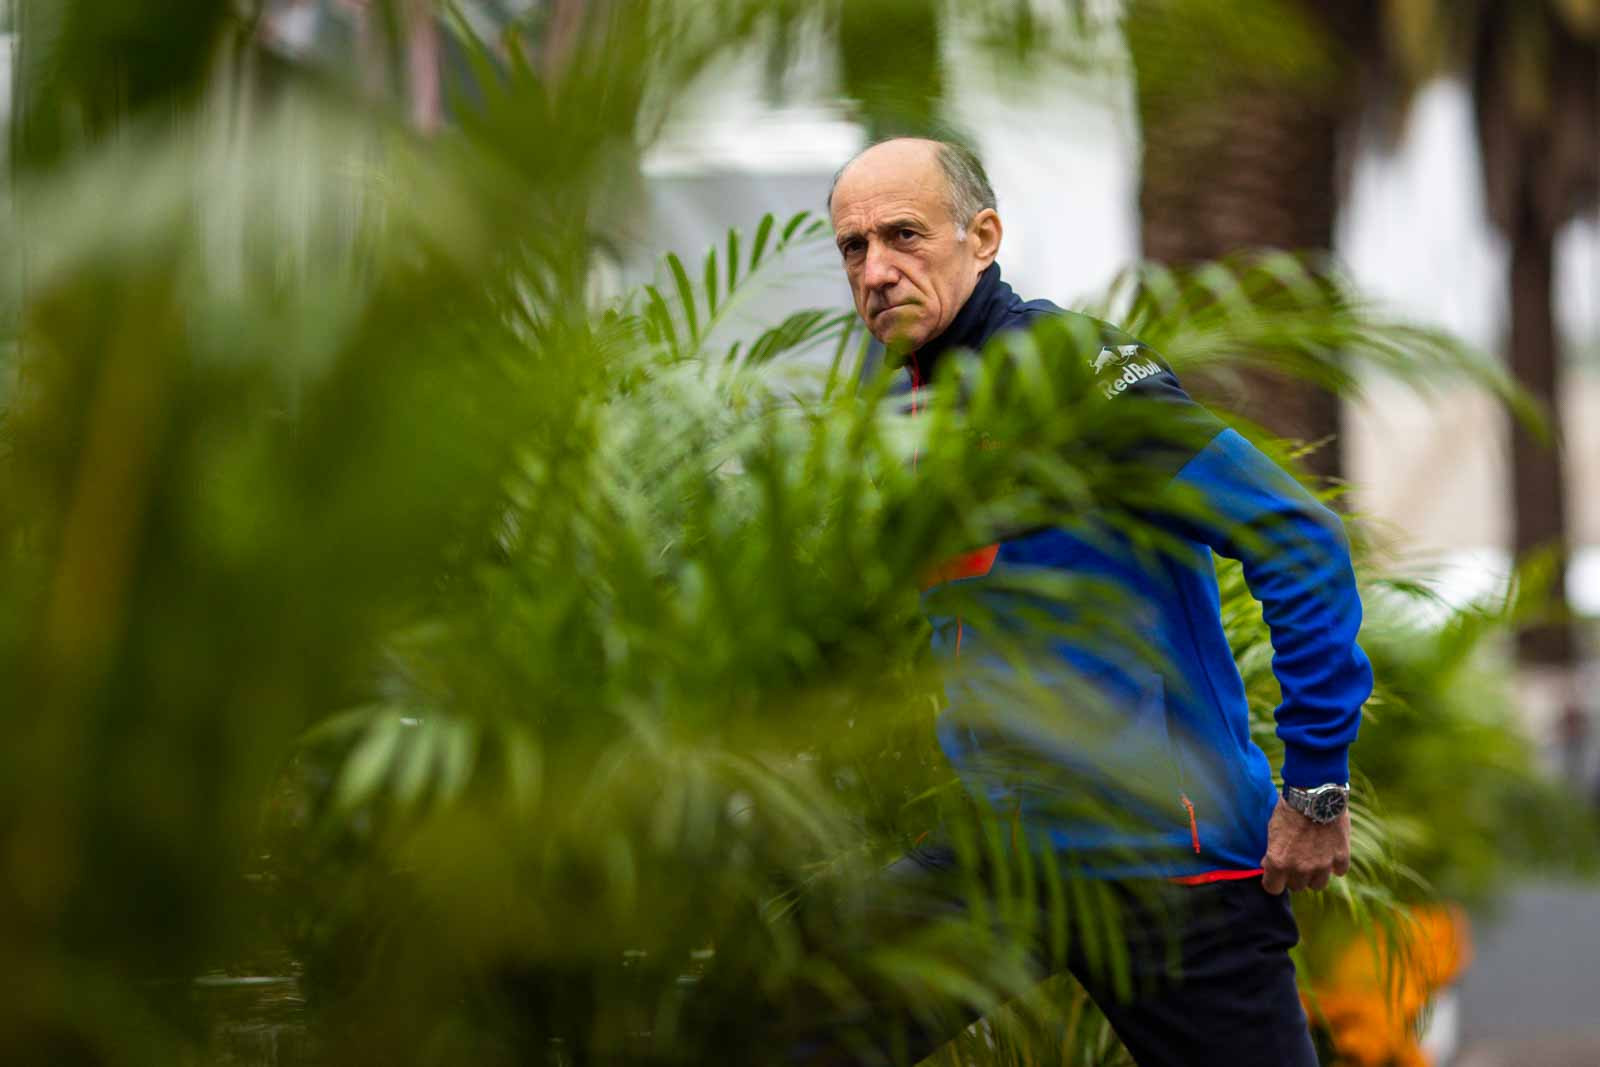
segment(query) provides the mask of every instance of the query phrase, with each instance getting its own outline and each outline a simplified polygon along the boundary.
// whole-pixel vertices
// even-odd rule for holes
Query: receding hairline
[[[852,166],[873,150],[885,145],[901,143],[928,145],[932,150],[932,157],[945,181],[946,203],[958,226],[965,227],[981,210],[996,210],[996,199],[980,159],[973,150],[957,142],[919,136],[897,136],[880,140],[866,146],[844,163],[834,174],[825,204],[831,217],[833,197],[840,182]]]

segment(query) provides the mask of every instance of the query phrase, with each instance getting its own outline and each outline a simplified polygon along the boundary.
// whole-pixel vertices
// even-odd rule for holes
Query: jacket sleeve
[[[1250,593],[1261,603],[1274,652],[1272,666],[1283,696],[1274,716],[1285,751],[1281,772],[1284,783],[1302,787],[1348,781],[1348,748],[1357,736],[1362,706],[1373,691],[1370,661],[1356,642],[1363,614],[1342,520],[1263,453],[1192,400],[1161,356],[1123,332],[1100,322],[1102,346],[1092,361],[1092,383],[1109,404],[1156,403],[1164,410],[1160,422],[1172,430],[1172,440],[1139,444],[1124,455],[1158,476],[1170,475],[1148,520],[1241,562]]]
[[[1281,773],[1285,784],[1307,787],[1348,780],[1348,748],[1357,736],[1361,709],[1373,689],[1371,663],[1356,642],[1363,614],[1342,520],[1236,431],[1224,428],[1179,469],[1168,488],[1183,502],[1183,532],[1224,556],[1240,561],[1250,593],[1261,603],[1274,652],[1272,669],[1280,684],[1283,699],[1276,711],[1276,731],[1286,748]]]

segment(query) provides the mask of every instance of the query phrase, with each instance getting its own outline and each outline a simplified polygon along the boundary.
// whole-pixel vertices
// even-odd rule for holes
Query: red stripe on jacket
[[[960,579],[985,576],[991,571],[996,560],[999,547],[996,543],[953,558],[932,569],[924,578],[921,586],[924,590],[933,586]]]

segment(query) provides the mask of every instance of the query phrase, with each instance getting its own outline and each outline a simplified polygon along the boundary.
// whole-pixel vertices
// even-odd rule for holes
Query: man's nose
[[[899,279],[900,275],[893,262],[893,258],[889,250],[876,242],[871,242],[865,254],[862,277],[863,286],[869,290],[885,289],[894,285]]]

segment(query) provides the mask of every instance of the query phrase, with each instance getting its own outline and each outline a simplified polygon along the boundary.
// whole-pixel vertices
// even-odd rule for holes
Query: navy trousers
[[[1299,937],[1287,894],[1268,895],[1258,877],[1188,886],[1164,882],[1108,883],[1101,899],[1111,901],[1118,914],[1118,941],[1126,946],[1126,970],[1119,979],[1087,936],[1071,937],[1064,959],[1049,960],[1041,951],[1029,950],[1030,967],[1040,981],[1067,969],[1082,983],[1140,1067],[1312,1067],[1318,1065],[1289,954]],[[790,1062],[816,1067],[874,1064],[911,1065],[927,1057],[976,1019],[959,1013],[935,1022],[869,1005],[852,1017],[822,1024],[792,1044]],[[901,924],[945,909],[962,907],[958,893],[940,891],[960,879],[953,852],[943,848],[916,849],[884,871],[887,924]]]

